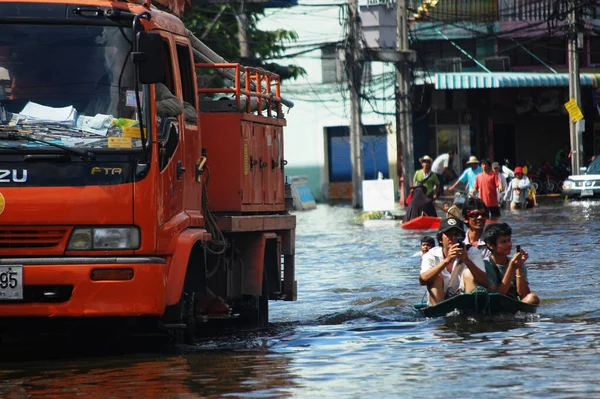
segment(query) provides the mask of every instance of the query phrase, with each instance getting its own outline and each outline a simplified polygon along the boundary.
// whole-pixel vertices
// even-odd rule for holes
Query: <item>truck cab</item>
[[[260,326],[268,322],[267,299],[295,300],[294,259],[295,216],[289,215],[284,198],[283,115],[266,107],[255,110],[238,105],[233,111],[201,106],[214,99],[200,100],[196,69],[221,68],[213,63],[198,63],[199,52],[179,18],[145,3],[94,1],[68,2],[0,1],[0,230],[0,319],[28,316],[42,318],[152,317],[168,328],[184,329],[191,338],[197,325],[211,317],[247,319]],[[240,104],[242,99],[278,105],[279,96],[260,97],[263,90],[257,72],[237,67],[237,78],[218,88]],[[253,156],[258,142],[265,147],[263,156]],[[270,75],[269,83],[279,80]]]

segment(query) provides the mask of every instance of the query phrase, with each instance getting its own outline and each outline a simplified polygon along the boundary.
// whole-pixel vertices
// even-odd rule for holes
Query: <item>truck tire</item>
[[[177,345],[183,344],[188,345],[193,345],[195,341],[196,326],[195,311],[195,294],[192,292],[189,293],[184,291],[181,296],[180,301],[175,305],[168,307],[163,318],[164,325],[168,332],[171,343]]]
[[[263,270],[262,294],[259,296],[254,296],[248,295],[238,302],[236,307],[236,311],[239,315],[239,320],[243,327],[254,328],[266,328],[268,325],[269,312],[268,311],[268,299],[266,274]]]

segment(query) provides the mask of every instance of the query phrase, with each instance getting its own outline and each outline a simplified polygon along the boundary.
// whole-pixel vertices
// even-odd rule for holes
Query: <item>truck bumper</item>
[[[114,258],[38,258],[4,259],[0,260],[0,266],[11,265],[22,265],[23,299],[0,299],[0,317],[110,317],[133,316],[161,316],[165,309],[167,263],[164,259],[156,257]],[[92,273],[96,270],[121,270],[129,269],[133,272],[130,279],[116,280],[105,278],[92,280]]]

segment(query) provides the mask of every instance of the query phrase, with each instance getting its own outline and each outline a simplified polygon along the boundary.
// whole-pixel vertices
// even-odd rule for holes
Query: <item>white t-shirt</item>
[[[421,265],[421,273],[431,269],[440,264],[445,258],[443,254],[442,247],[438,246],[429,250],[428,252],[423,255]],[[459,293],[459,292],[464,290],[464,283],[462,277],[462,272],[457,275],[450,287],[448,287],[451,277],[451,273],[445,267],[441,273],[443,278],[445,292],[449,292],[451,296]],[[467,253],[470,260],[480,269],[485,273],[485,265],[480,251],[474,247],[470,247]],[[462,264],[455,266],[458,267],[462,266],[462,270],[465,270],[466,265]],[[428,304],[430,304],[429,297],[428,298]]]
[[[433,162],[431,168],[431,170],[435,173],[440,175],[444,173],[444,169],[450,166],[449,163],[449,155],[450,154],[446,153],[438,156]]]

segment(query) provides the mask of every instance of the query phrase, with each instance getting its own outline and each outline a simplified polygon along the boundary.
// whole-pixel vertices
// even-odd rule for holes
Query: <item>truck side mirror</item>
[[[153,84],[163,82],[166,73],[165,62],[165,56],[164,41],[159,33],[142,31],[137,34],[137,51],[133,55],[133,61],[137,66],[139,73],[139,79],[142,84]]]

